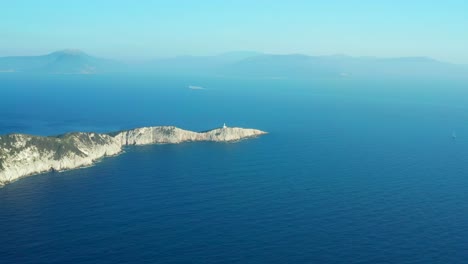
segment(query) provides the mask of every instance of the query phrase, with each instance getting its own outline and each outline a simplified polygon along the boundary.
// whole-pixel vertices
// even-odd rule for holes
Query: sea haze
[[[0,73],[0,134],[15,133],[54,135],[72,131],[91,131],[104,132],[144,126],[173,125],[189,130],[202,131],[223,125],[255,128],[270,132],[266,136],[234,143],[198,143],[129,147],[123,155],[104,159],[93,167],[24,178],[0,189],[0,263],[359,263],[463,263],[468,257],[468,178],[465,171],[468,158],[468,90],[466,81],[362,80],[344,78],[332,80],[306,80],[179,77],[173,78],[140,74],[100,75],[27,75],[15,73]],[[204,87],[200,91],[189,86]]]
[[[57,74],[81,74],[140,73],[163,74],[167,76],[179,77],[180,75],[191,76],[220,76],[232,78],[275,79],[340,79],[345,78],[360,79],[364,78],[383,79],[393,78],[398,79],[449,79],[468,80],[468,69],[467,65],[454,64],[437,60],[427,57],[405,57],[389,58],[367,57],[354,57],[345,55],[313,56],[302,54],[270,54],[254,52],[232,52],[211,56],[183,56],[163,58],[145,61],[138,63],[126,63],[92,56],[80,50],[63,50],[39,56],[26,56],[0,57],[0,73]]]

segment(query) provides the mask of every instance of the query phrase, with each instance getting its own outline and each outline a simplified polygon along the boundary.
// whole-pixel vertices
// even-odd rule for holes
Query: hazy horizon
[[[280,53],[271,53],[254,50],[228,50],[223,52],[199,55],[193,54],[179,54],[163,56],[150,55],[144,58],[137,58],[133,59],[125,58],[102,56],[100,54],[90,53],[85,50],[78,48],[64,48],[62,49],[46,51],[45,53],[23,54],[15,54],[4,56],[0,56],[0,58],[13,57],[31,57],[49,55],[58,52],[73,52],[82,53],[94,57],[104,59],[108,59],[126,63],[135,63],[161,59],[169,59],[181,57],[212,57],[240,53],[258,53],[251,56],[262,55],[284,56],[301,55],[311,57],[347,57],[359,59],[362,58],[389,59],[419,58],[431,59],[440,62],[459,65],[462,66],[468,65],[468,63],[460,63],[444,60],[440,60],[436,58],[428,56],[370,56],[352,55],[341,53],[319,54],[296,53],[292,52]]]
[[[429,57],[437,60],[468,65],[468,37],[465,33],[468,23],[468,18],[465,13],[468,8],[468,3],[455,0],[428,4],[422,1],[405,2],[401,0],[390,3],[377,3],[365,1],[296,1],[292,3],[256,1],[237,1],[233,3],[222,3],[214,1],[177,1],[165,2],[141,1],[137,4],[105,1],[95,2],[87,0],[75,4],[51,0],[25,4],[21,1],[4,3],[0,33],[3,40],[0,44],[0,57],[22,55],[39,55],[66,48],[76,47],[92,55],[126,61],[138,61],[150,58],[171,57],[183,55],[205,56],[240,50],[277,54],[305,54],[315,56],[342,54],[357,57]]]

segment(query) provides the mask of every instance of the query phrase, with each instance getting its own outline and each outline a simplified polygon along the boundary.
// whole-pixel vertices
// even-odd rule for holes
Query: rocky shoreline
[[[0,136],[0,187],[24,177],[51,171],[63,171],[93,165],[95,161],[104,157],[116,155],[122,152],[123,147],[131,145],[170,144],[199,141],[230,142],[262,135],[267,133],[261,130],[232,127],[219,128],[204,132],[196,132],[185,130],[172,126],[157,126],[155,127],[145,127],[110,133],[75,132],[57,136],[49,137],[36,136],[21,134],[12,134]]]

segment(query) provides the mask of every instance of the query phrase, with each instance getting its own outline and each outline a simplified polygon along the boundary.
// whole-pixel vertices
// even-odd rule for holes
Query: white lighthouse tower
[[[226,129],[227,127],[225,123],[223,125],[223,129]]]

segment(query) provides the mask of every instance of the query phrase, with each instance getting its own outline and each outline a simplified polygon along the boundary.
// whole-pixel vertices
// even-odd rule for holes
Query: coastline
[[[93,166],[101,160],[105,158],[119,155],[124,153],[124,147],[131,146],[162,144],[178,144],[186,142],[208,141],[217,142],[236,142],[244,139],[256,137],[268,133],[260,130],[231,127],[218,128],[202,132],[196,132],[185,130],[172,126],[157,126],[155,127],[145,127],[122,131],[108,133],[78,132],[49,137],[45,137],[21,134],[12,134],[0,136],[0,188],[11,183],[23,178],[45,173],[52,171],[59,172]]]

